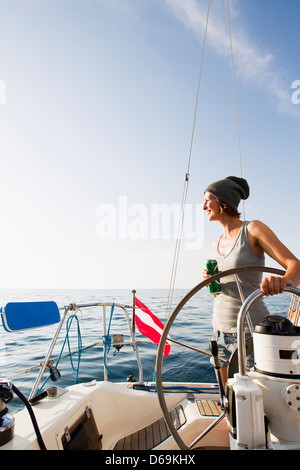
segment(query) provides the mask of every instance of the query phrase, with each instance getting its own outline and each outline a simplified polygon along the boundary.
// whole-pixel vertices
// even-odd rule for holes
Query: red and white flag
[[[158,345],[161,337],[163,333],[164,326],[160,320],[141,302],[135,297],[135,304],[138,308],[135,313],[135,322],[141,334],[146,336]],[[170,351],[171,345],[167,340],[164,349],[164,354],[166,358]]]

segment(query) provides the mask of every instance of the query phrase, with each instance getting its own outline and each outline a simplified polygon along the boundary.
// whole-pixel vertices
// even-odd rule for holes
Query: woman
[[[240,215],[237,210],[241,199],[248,199],[250,190],[246,179],[232,176],[217,181],[209,185],[204,192],[204,204],[203,208],[206,212],[209,221],[218,221],[221,225],[223,234],[213,243],[212,258],[217,260],[220,271],[245,266],[265,266],[265,253],[278,262],[287,271],[283,277],[271,276],[262,279],[261,273],[245,273],[238,275],[245,298],[260,286],[264,295],[268,296],[283,292],[287,285],[296,286],[300,283],[300,262],[279,240],[269,227],[257,220],[249,222],[240,220]],[[237,345],[237,318],[241,305],[240,297],[234,276],[229,276],[221,279],[221,293],[216,296],[213,315],[214,340],[218,341],[220,358],[228,359]],[[268,313],[263,301],[257,301],[249,312],[253,326],[262,320]],[[221,367],[221,374],[223,385],[227,379],[227,367]],[[204,278],[208,278],[208,272],[204,270]]]

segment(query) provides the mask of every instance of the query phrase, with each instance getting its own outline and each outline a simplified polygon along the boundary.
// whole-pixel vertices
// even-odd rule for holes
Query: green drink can
[[[209,275],[213,276],[219,272],[218,267],[217,261],[215,260],[209,259],[211,260],[207,260],[206,265],[206,269]],[[216,294],[220,292],[221,291],[221,287],[219,279],[214,281],[209,285],[208,284],[208,289],[210,293],[214,293]]]

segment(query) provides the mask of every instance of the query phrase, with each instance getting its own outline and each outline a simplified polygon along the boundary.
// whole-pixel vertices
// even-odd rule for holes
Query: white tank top
[[[213,317],[212,321],[214,329],[227,333],[237,333],[237,322],[238,314],[242,304],[234,276],[235,275],[221,278],[221,293],[217,295],[214,305]],[[219,271],[248,266],[265,266],[265,257],[254,252],[248,240],[247,233],[247,226],[249,222],[245,221],[241,227],[237,237],[233,246],[229,253],[224,257],[219,251],[220,236],[213,253],[213,258],[217,260]],[[243,273],[238,275],[245,299],[253,292],[259,288],[262,278],[262,273],[256,272]],[[254,326],[261,321],[264,317],[268,315],[268,311],[262,299],[254,303],[249,312],[252,322]],[[245,331],[249,331],[247,327]]]

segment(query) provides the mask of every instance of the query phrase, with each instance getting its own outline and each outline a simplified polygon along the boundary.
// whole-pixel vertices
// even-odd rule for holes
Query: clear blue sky
[[[189,152],[208,0],[0,0],[0,77],[2,88],[0,111],[1,202],[0,287],[75,288],[164,288],[169,286],[175,242],[173,237],[152,236],[150,229],[152,207],[167,209],[180,203]],[[263,220],[295,254],[300,257],[299,234],[300,128],[300,94],[291,85],[300,79],[299,19],[300,15],[300,0],[231,0],[230,5],[236,79],[243,175],[249,182],[251,194],[246,204],[246,218]],[[227,176],[240,175],[226,5],[224,0],[212,0],[191,165],[188,200],[192,211],[203,202],[203,191],[210,182]],[[209,225],[198,209],[190,220],[199,224],[199,246],[192,249],[183,240],[176,287],[192,287],[200,281],[203,263],[210,255],[210,245],[221,229],[215,224]],[[110,223],[109,230],[117,236],[100,236],[105,224],[104,213],[115,210],[116,227]],[[145,237],[147,221],[150,235]]]

